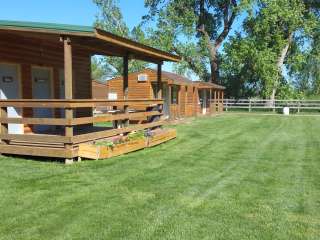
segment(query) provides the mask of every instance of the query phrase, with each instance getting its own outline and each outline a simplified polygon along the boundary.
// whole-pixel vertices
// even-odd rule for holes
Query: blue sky
[[[1,11],[0,18],[3,20],[14,20],[33,21],[48,22],[72,24],[83,25],[92,25],[95,19],[95,16],[98,10],[92,0],[9,0],[11,1],[3,0],[1,2]],[[146,14],[146,9],[144,9],[144,0],[120,0],[119,3],[125,19],[130,28],[140,21],[142,15]]]

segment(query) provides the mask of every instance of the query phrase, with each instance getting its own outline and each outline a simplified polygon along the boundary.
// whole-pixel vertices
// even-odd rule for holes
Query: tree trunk
[[[283,49],[282,50],[277,62],[277,67],[279,75],[279,79],[281,75],[282,77],[282,68],[286,57],[290,46],[292,42],[293,38],[293,33],[290,33],[288,39],[287,43]],[[279,80],[275,80],[270,98],[271,102],[274,103],[275,97],[279,82]]]
[[[217,54],[217,48],[214,47],[209,49],[210,55],[210,68],[211,72],[210,81],[213,83],[218,83],[219,77],[219,70]]]

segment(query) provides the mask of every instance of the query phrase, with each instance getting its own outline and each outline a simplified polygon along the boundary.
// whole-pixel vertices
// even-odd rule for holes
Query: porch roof
[[[63,24],[32,22],[10,21],[0,20],[0,32],[19,35],[23,37],[29,36],[33,38],[40,38],[49,41],[58,41],[61,36],[68,36],[75,44],[88,48],[92,54],[97,54],[122,57],[127,55],[131,58],[150,62],[159,63],[163,61],[170,61],[175,62],[180,61],[181,58],[177,55],[171,54],[126,38],[121,37],[101,29],[94,27]]]
[[[196,81],[194,82],[199,89],[217,89],[224,90],[225,88],[225,87],[220,85],[208,82],[198,81]]]

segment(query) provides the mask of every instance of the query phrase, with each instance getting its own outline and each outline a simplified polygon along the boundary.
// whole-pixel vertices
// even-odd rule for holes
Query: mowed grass
[[[229,114],[213,118],[200,118],[189,123],[177,126],[178,138],[160,146],[104,161],[87,161],[69,166],[57,163],[5,157],[0,159],[0,239],[148,239],[316,239],[320,239],[320,117],[309,117],[257,116]]]

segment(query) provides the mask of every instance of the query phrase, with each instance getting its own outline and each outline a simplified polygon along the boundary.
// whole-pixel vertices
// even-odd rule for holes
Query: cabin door
[[[50,68],[38,67],[33,67],[32,70],[32,84],[33,99],[52,99],[52,72]],[[35,108],[33,112],[34,117],[39,118],[51,118],[53,115],[53,110],[49,108]],[[51,126],[45,125],[37,125],[39,126],[35,126],[34,131],[37,132],[42,132],[47,131],[51,129]]]
[[[20,85],[19,66],[14,64],[0,64],[0,98],[3,99],[19,99],[20,97]],[[11,134],[23,134],[24,132],[24,125],[22,124],[8,124],[8,133]],[[8,117],[17,118],[21,118],[21,109],[12,107],[8,107],[7,110],[7,115]]]

